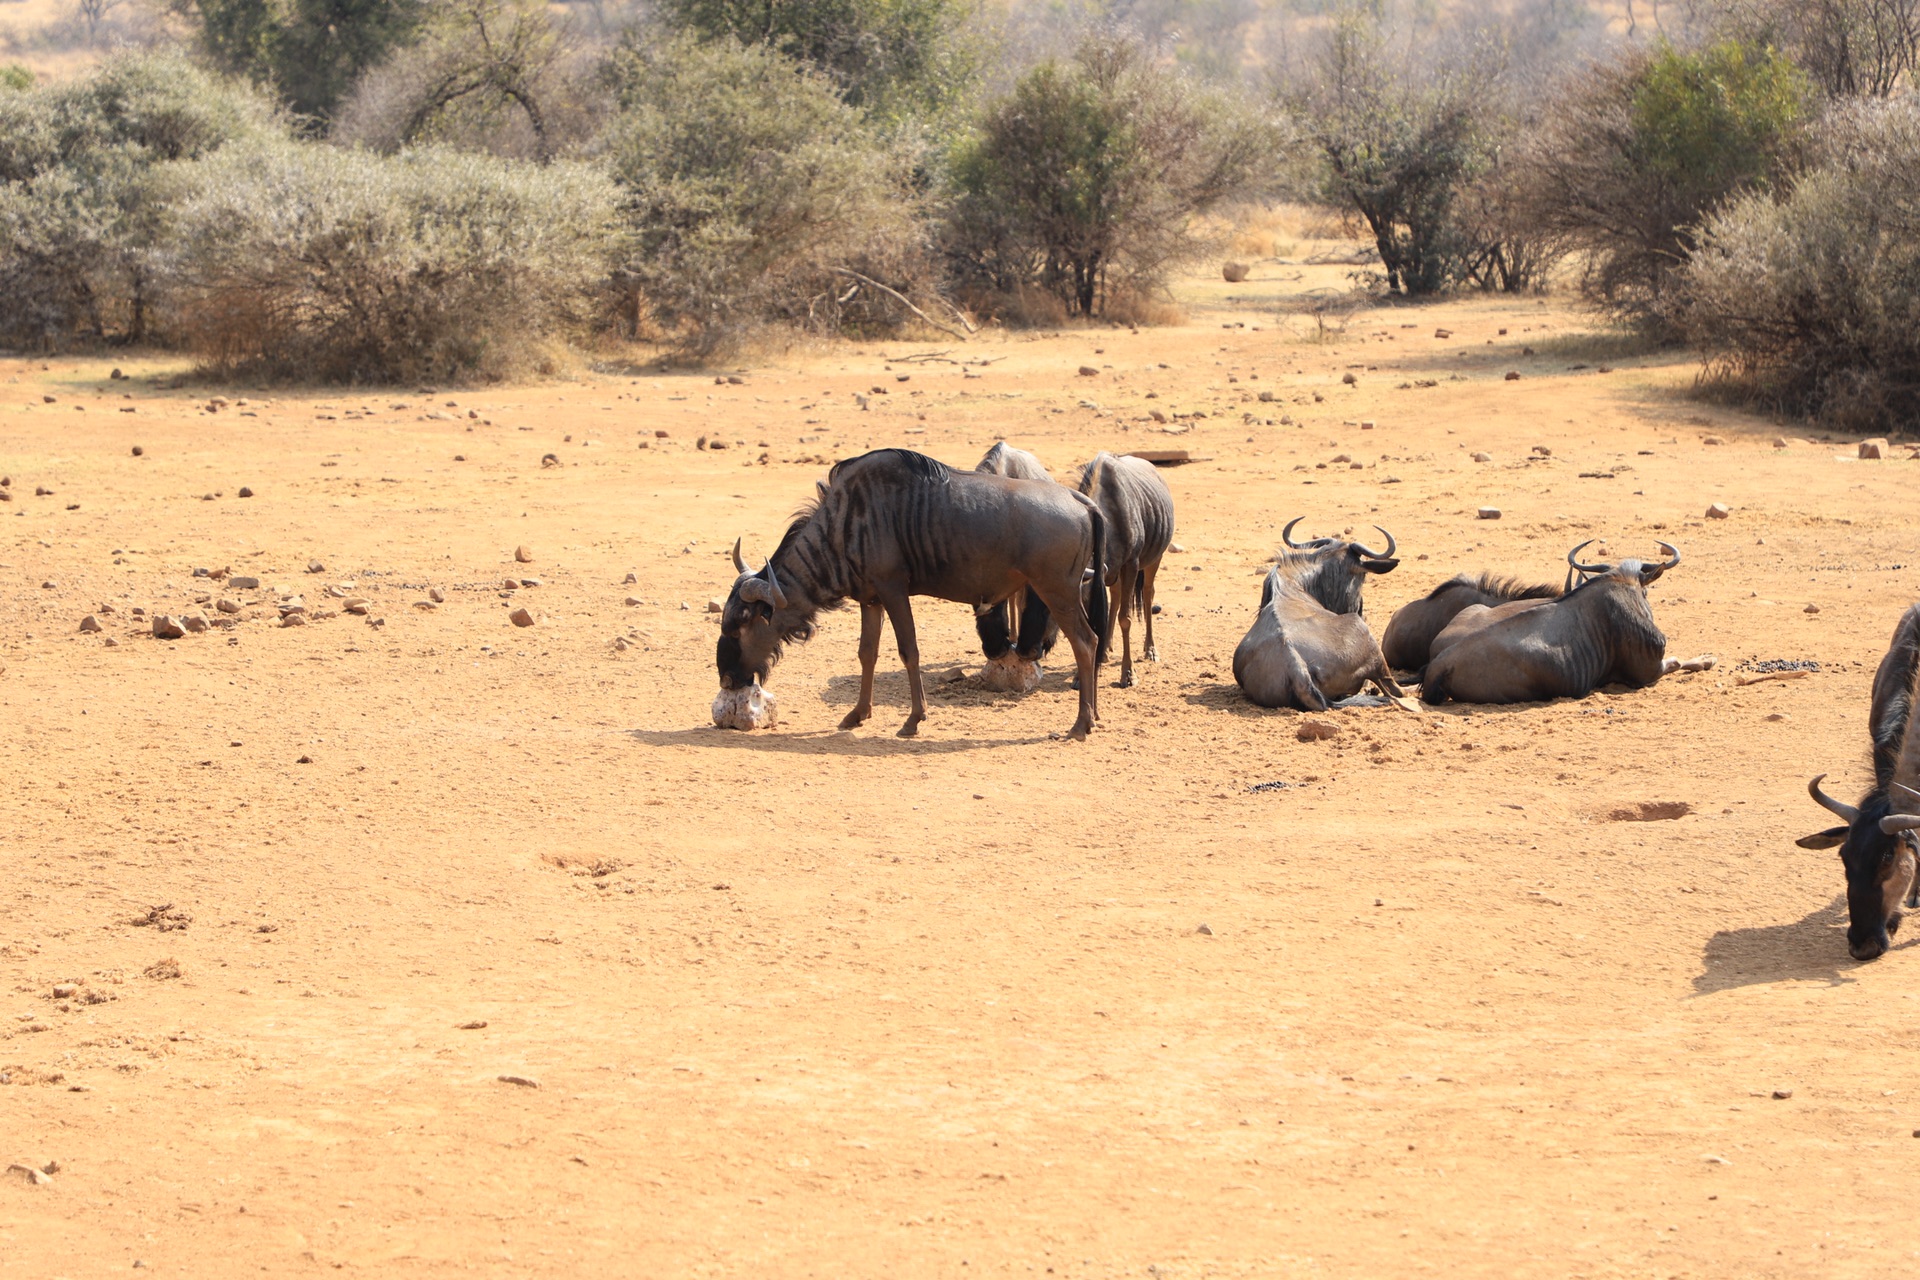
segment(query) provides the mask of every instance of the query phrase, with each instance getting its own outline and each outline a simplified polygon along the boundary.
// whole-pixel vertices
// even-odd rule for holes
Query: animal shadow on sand
[[[1845,936],[1848,919],[1845,895],[1837,895],[1829,904],[1789,924],[1719,931],[1706,941],[1702,954],[1702,972],[1692,980],[1696,997],[1751,985],[1796,980],[1814,980],[1837,986],[1857,981],[1849,973],[1858,965],[1848,957]],[[1909,938],[1895,945],[1896,952],[1915,945],[1916,939]]]
[[[841,732],[829,725],[817,729],[797,730],[778,728],[767,730],[743,731],[707,726],[667,730],[628,729],[627,734],[632,740],[652,747],[681,746],[794,755],[831,755],[851,757],[930,756],[1044,743],[1050,738],[1043,733],[1023,737],[939,739],[934,721],[924,723],[919,737],[904,740],[893,735],[895,725],[880,724],[878,717],[857,731]]]

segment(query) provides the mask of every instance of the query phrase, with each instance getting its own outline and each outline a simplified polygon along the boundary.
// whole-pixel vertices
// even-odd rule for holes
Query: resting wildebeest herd
[[[772,723],[772,701],[763,686],[786,643],[811,639],[819,613],[854,601],[861,608],[860,695],[838,728],[852,730],[869,718],[883,616],[891,624],[908,679],[912,708],[899,736],[915,735],[927,712],[910,597],[929,596],[972,606],[986,662],[981,687],[1026,693],[1040,684],[1040,661],[1063,632],[1074,654],[1079,712],[1067,736],[1084,741],[1099,718],[1096,679],[1117,625],[1121,633],[1120,689],[1134,684],[1131,618],[1145,619],[1144,659],[1155,662],[1153,584],[1175,529],[1173,496],[1151,463],[1102,452],[1060,485],[1034,455],[1000,442],[969,472],[903,449],[881,449],[836,464],[760,569],[750,569],[735,542],[736,579],[721,615],[715,724],[749,729]],[[1529,584],[1487,573],[1456,575],[1395,612],[1378,642],[1363,615],[1363,585],[1400,565],[1390,531],[1381,552],[1340,536],[1294,541],[1295,516],[1266,572],[1251,626],[1233,656],[1234,678],[1246,700],[1260,707],[1322,711],[1334,706],[1391,705],[1418,712],[1407,686],[1426,704],[1508,704],[1584,697],[1607,685],[1646,688],[1676,670],[1705,670],[1713,659],[1668,659],[1647,589],[1682,561],[1677,547],[1660,541],[1661,560],[1581,561],[1592,539],[1569,550],[1563,584]],[[1832,798],[1812,779],[1810,794],[1845,823],[1798,841],[1809,849],[1840,848],[1846,874],[1850,953],[1863,962],[1885,953],[1905,907],[1920,907],[1920,730],[1912,715],[1920,673],[1920,604],[1904,613],[1874,681],[1870,721],[1875,784],[1856,806]]]

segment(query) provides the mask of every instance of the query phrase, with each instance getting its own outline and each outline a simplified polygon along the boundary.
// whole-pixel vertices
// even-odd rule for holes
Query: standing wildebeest
[[[884,449],[836,464],[760,572],[749,571],[735,546],[737,577],[722,614],[716,661],[723,690],[764,683],[785,641],[811,638],[818,612],[852,598],[861,607],[861,687],[858,701],[839,726],[849,730],[868,719],[883,616],[891,622],[908,676],[913,708],[899,735],[913,736],[926,712],[910,596],[925,595],[978,606],[995,604],[1029,585],[1058,619],[1073,649],[1080,673],[1079,711],[1071,736],[1084,740],[1097,717],[1093,667],[1107,608],[1101,572],[1105,522],[1095,504],[1064,486],[959,471],[910,450]],[[1082,607],[1080,587],[1090,568],[1094,574],[1092,608]]]
[[[1234,653],[1233,669],[1236,681],[1247,698],[1259,706],[1325,710],[1331,701],[1357,693],[1369,680],[1390,698],[1404,698],[1362,616],[1362,591],[1367,574],[1388,572],[1397,566],[1395,539],[1382,528],[1389,542],[1385,552],[1373,552],[1359,544],[1329,537],[1297,544],[1289,537],[1298,517],[1282,530],[1286,548],[1266,578],[1257,619]]]
[[[1885,952],[1901,921],[1900,905],[1920,906],[1920,885],[1916,885],[1916,830],[1920,828],[1920,727],[1913,714],[1920,672],[1920,604],[1903,613],[1873,681],[1870,720],[1875,783],[1855,808],[1821,791],[1824,774],[1812,778],[1808,789],[1814,800],[1843,819],[1845,824],[1799,839],[1799,846],[1815,850],[1840,846],[1845,872],[1850,919],[1847,940],[1850,953],[1857,961],[1871,961]]]
[[[1081,469],[1077,489],[1098,504],[1107,523],[1105,558],[1109,604],[1106,636],[1098,658],[1103,663],[1116,620],[1124,643],[1119,688],[1132,687],[1131,618],[1135,609],[1145,618],[1145,659],[1157,662],[1152,611],[1155,578],[1174,531],[1174,507],[1170,491],[1152,464],[1140,458],[1116,456],[1103,451]]]
[[[1529,585],[1485,572],[1477,577],[1463,573],[1437,586],[1428,596],[1402,606],[1391,618],[1381,639],[1382,654],[1395,671],[1419,671],[1430,661],[1432,640],[1463,610],[1474,605],[1496,606],[1519,601],[1537,602],[1558,597],[1564,592],[1550,584]]]
[[[1616,565],[1570,563],[1589,579],[1568,594],[1499,618],[1445,648],[1429,661],[1421,676],[1421,701],[1436,705],[1447,701],[1494,704],[1585,697],[1596,687],[1616,682],[1642,688],[1680,665],[1664,657],[1666,639],[1655,623],[1647,599],[1647,586],[1681,562],[1677,549],[1665,542],[1658,543],[1673,558],[1649,565],[1629,558]]]
[[[1039,661],[1051,650],[1059,635],[1044,604],[1030,588],[990,607],[976,609],[976,628],[987,664],[980,674],[980,681],[989,688],[1012,692],[1026,692],[1037,686],[1040,678]],[[991,447],[976,466],[975,472],[1054,484],[1053,478],[1035,455],[1000,441]]]

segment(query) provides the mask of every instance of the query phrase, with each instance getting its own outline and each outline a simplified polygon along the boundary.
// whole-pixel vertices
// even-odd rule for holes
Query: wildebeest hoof
[[[1039,685],[1042,673],[1039,663],[1022,659],[1017,654],[1009,653],[988,661],[979,672],[978,681],[981,687],[994,691],[1018,693],[1030,692]]]
[[[1131,675],[1124,675],[1114,683],[1113,687],[1119,689],[1124,689],[1133,687],[1134,681]]]
[[[856,711],[848,713],[837,726],[841,730],[851,730],[859,727],[868,717],[867,713]]]
[[[898,730],[897,736],[903,738],[909,738],[917,736],[919,725],[918,721],[910,720]]]

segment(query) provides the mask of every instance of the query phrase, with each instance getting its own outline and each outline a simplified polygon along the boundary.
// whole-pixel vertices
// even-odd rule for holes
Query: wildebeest
[[[1563,597],[1573,586],[1576,580],[1585,582],[1588,570],[1577,559],[1579,553],[1592,543],[1591,539],[1573,548],[1567,557],[1569,567],[1565,586],[1561,588],[1539,587],[1533,589],[1546,595],[1522,595],[1502,602],[1470,603],[1456,613],[1428,643],[1428,662],[1458,642],[1505,619],[1538,607],[1547,601]]]
[[[923,595],[979,606],[997,603],[1030,585],[1052,612],[1073,648],[1080,674],[1079,711],[1071,736],[1084,740],[1097,717],[1093,667],[1107,612],[1101,558],[1105,532],[1101,512],[1090,500],[1063,486],[955,470],[931,458],[905,450],[883,449],[837,463],[759,572],[749,570],[735,545],[736,580],[723,609],[716,658],[722,689],[740,689],[765,681],[785,642],[810,639],[818,612],[851,598],[861,608],[861,686],[858,701],[839,726],[851,730],[871,715],[873,677],[883,617],[891,622],[908,678],[913,707],[899,735],[913,736],[927,714],[910,596]],[[1082,605],[1081,585],[1091,567],[1093,574],[1091,609]]]
[[[1650,564],[1627,558],[1616,565],[1569,563],[1588,579],[1568,594],[1493,620],[1433,656],[1422,673],[1420,699],[1433,705],[1449,701],[1496,704],[1585,696],[1607,682],[1644,688],[1679,665],[1664,657],[1666,639],[1653,620],[1646,587],[1680,562],[1680,553],[1667,542],[1658,543],[1672,558]]]
[[[1519,601],[1537,602],[1558,597],[1564,592],[1550,584],[1526,584],[1511,578],[1485,573],[1475,576],[1463,573],[1437,586],[1428,596],[1406,604],[1393,614],[1380,640],[1383,656],[1395,671],[1419,671],[1430,661],[1432,640],[1463,610],[1476,604],[1492,607]]]
[[[1374,552],[1355,542],[1328,537],[1297,544],[1290,539],[1298,517],[1283,529],[1285,548],[1264,581],[1258,616],[1234,653],[1233,676],[1247,698],[1260,706],[1323,710],[1333,701],[1354,694],[1370,681],[1391,698],[1404,698],[1361,614],[1365,576],[1390,571],[1400,562],[1393,558],[1397,545],[1390,532],[1385,552]]]
[[[1155,578],[1174,531],[1174,508],[1171,492],[1152,464],[1139,458],[1118,456],[1102,451],[1081,469],[1076,488],[1098,504],[1106,520],[1105,562],[1109,604],[1108,625],[1098,660],[1104,661],[1115,621],[1119,625],[1122,641],[1122,665],[1118,688],[1132,686],[1131,617],[1136,610],[1145,618],[1145,659],[1157,662],[1152,612]]]
[[[992,606],[976,609],[976,629],[988,662],[978,678],[986,687],[1024,693],[1037,685],[1040,677],[1039,661],[1051,650],[1059,635],[1044,604],[1030,588]],[[1036,455],[1001,441],[995,443],[976,466],[975,472],[1050,483],[1055,481]]]
[[[1846,938],[1853,959],[1870,962],[1885,952],[1901,921],[1900,905],[1920,907],[1920,884],[1916,884],[1916,829],[1920,829],[1920,725],[1913,714],[1920,672],[1920,604],[1904,611],[1874,678],[1869,722],[1875,781],[1857,806],[1850,806],[1826,794],[1820,785],[1826,774],[1811,779],[1808,790],[1815,801],[1843,819],[1845,824],[1798,839],[1799,846],[1811,849],[1840,848],[1845,871],[1850,921]]]

